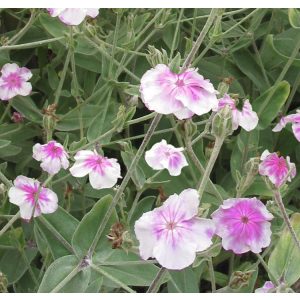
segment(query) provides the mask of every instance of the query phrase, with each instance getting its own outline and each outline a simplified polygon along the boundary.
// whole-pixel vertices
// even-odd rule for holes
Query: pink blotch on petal
[[[41,164],[41,168],[45,171],[52,175],[57,174],[60,170],[61,168],[66,169],[69,167],[68,155],[63,146],[55,141],[51,141],[46,144],[42,145],[38,143],[33,146],[33,158],[37,160],[42,162]]]
[[[217,104],[216,92],[213,86],[209,81],[204,79],[200,74],[198,74],[196,69],[189,69],[180,74],[173,73],[168,66],[159,63],[156,67],[149,70],[142,76],[140,90],[142,100],[148,109],[155,111],[162,114],[174,114],[180,119],[184,119],[192,117],[193,114],[201,115],[206,113],[213,109]]]
[[[27,81],[33,76],[29,69],[22,67],[20,68],[17,64],[13,63],[12,64],[8,63],[3,66],[1,70],[2,74],[0,78],[0,100],[8,100],[18,95],[25,96],[30,95],[32,88],[31,84]]]
[[[89,174],[89,180],[92,187],[96,189],[110,188],[114,186],[117,182],[118,178],[121,178],[121,171],[120,166],[116,159],[110,159],[106,157],[100,155],[95,151],[87,150],[83,150],[78,152],[75,156],[75,163],[70,169],[71,174],[75,177],[83,177]]]
[[[146,151],[145,155],[145,159],[148,165],[155,170],[159,170],[166,169],[168,170],[171,176],[177,176],[181,174],[181,169],[188,165],[188,164],[184,155],[182,152],[184,148],[176,148],[168,143],[163,139],[161,142],[154,144],[150,150]]]
[[[267,176],[272,183],[277,187],[279,187],[286,182],[284,180],[292,181],[290,180],[296,176],[296,169],[295,164],[290,162],[290,158],[288,156],[287,158],[281,157],[276,153],[271,153],[266,149],[262,154],[261,158],[261,162],[259,166],[259,174],[263,176]],[[289,172],[290,169],[290,175],[286,178]]]
[[[47,214],[52,213],[56,211],[58,207],[58,199],[56,194],[51,190],[47,188],[41,187],[40,181],[23,176],[18,176],[14,182],[14,186],[9,189],[8,194],[10,202],[19,206],[21,218],[28,220],[32,217],[33,211],[34,209],[34,218],[42,214],[42,213]]]
[[[211,220],[197,217],[199,202],[198,192],[193,189],[187,189],[178,195],[174,194],[167,199],[161,207],[157,208],[150,212],[144,213],[140,219],[135,222],[135,232],[140,244],[139,248],[141,257],[145,259],[152,257],[156,258],[161,265],[169,269],[180,270],[192,264],[196,256],[196,252],[206,250],[212,243],[211,239],[215,231],[215,226]]]
[[[262,287],[255,290],[255,293],[268,293],[272,291],[272,290],[276,288],[276,286],[270,281],[266,281],[264,285]]]
[[[216,226],[216,234],[222,238],[222,245],[225,250],[232,250],[234,253],[239,254],[251,251],[255,253],[261,252],[263,248],[267,247],[270,243],[271,239],[270,220],[274,217],[268,211],[262,202],[256,198],[233,198],[224,201],[220,208],[212,214],[212,218]]]

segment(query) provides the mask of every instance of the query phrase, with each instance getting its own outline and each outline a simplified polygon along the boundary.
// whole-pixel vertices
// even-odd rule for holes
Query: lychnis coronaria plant
[[[275,293],[300,291],[300,245],[299,164],[300,160],[299,21],[300,11],[296,9],[170,8],[166,9],[33,8],[29,9],[1,9],[0,62],[0,292],[55,292],[98,293],[102,292],[221,293]]]

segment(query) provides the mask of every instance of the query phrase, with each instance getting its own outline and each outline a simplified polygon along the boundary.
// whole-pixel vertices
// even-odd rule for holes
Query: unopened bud
[[[6,191],[7,190],[5,185],[2,183],[0,185],[0,194],[4,194]]]
[[[214,146],[214,142],[209,142],[207,146],[205,148],[205,156],[208,161],[213,151]]]
[[[157,49],[153,46],[149,45],[148,48],[148,53],[146,57],[149,63],[152,67],[154,67],[159,64],[163,64],[168,65],[168,57],[167,53],[163,48],[161,51]]]
[[[24,117],[21,113],[17,112],[13,112],[11,119],[14,123],[22,123],[24,121]]]
[[[193,119],[187,119],[183,121],[178,121],[178,128],[179,132],[181,132],[185,137],[189,139],[193,137],[197,132],[197,125],[191,120]]]
[[[233,132],[232,119],[232,112],[231,108],[227,105],[226,106],[217,112],[213,119],[212,124],[212,134],[216,137],[224,138],[231,134]]]

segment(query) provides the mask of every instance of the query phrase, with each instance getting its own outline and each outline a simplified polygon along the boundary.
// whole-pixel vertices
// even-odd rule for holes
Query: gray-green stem
[[[102,234],[107,223],[112,214],[115,207],[119,201],[131,177],[136,166],[144,152],[162,116],[163,115],[157,114],[152,121],[152,122],[140,147],[139,148],[124,178],[113,199],[107,211],[97,232],[95,237],[89,250],[90,256],[94,251]]]
[[[203,176],[198,188],[199,198],[201,199],[203,195],[205,189],[209,180],[210,175],[218,156],[224,141],[224,137],[216,137],[215,144],[209,160],[207,165]]]
[[[163,267],[161,267],[156,276],[149,287],[147,291],[147,293],[156,293],[158,290],[161,284],[161,283],[165,276],[167,272],[167,269]]]
[[[278,206],[281,213],[284,221],[295,243],[299,250],[300,250],[300,242],[293,228],[288,216],[287,212],[286,212],[284,204],[282,200],[281,194],[279,190],[280,189],[275,189],[274,192],[274,198],[277,205]]]
[[[218,10],[217,8],[213,8],[211,11],[209,16],[206,22],[193,47],[183,64],[181,71],[185,71],[190,65],[202,43],[205,37],[213,23],[216,16],[217,16]]]

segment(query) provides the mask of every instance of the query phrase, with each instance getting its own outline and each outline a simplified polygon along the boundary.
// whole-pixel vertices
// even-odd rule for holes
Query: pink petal
[[[299,123],[295,123],[292,125],[292,129],[295,136],[298,141],[300,142],[300,121]]]
[[[86,13],[84,9],[76,8],[66,8],[63,12],[59,14],[59,19],[64,23],[68,25],[78,25],[83,21],[86,16]]]

